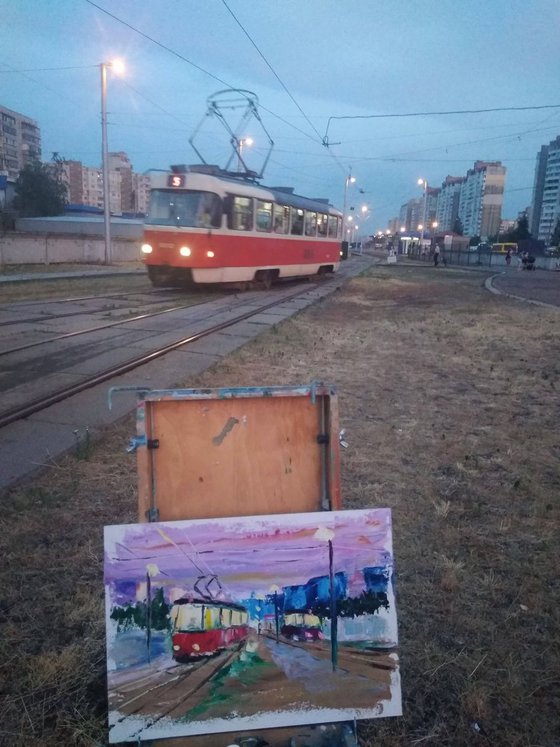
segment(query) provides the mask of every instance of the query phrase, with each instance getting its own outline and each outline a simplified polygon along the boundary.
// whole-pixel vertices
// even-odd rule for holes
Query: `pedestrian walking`
[[[434,265],[436,268],[439,264],[440,254],[440,249],[439,245],[436,244],[434,251]]]
[[[505,261],[507,266],[510,266],[511,262],[512,254],[511,249],[508,249],[506,253]]]

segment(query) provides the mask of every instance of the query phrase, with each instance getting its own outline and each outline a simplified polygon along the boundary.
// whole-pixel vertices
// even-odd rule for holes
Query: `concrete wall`
[[[29,264],[72,263],[103,263],[105,254],[105,244],[103,236],[92,236],[45,234],[28,234],[12,232],[0,237],[0,264]],[[115,238],[111,240],[112,252],[112,261],[117,262],[133,261],[142,259],[140,250],[141,240]]]
[[[97,237],[104,236],[104,221],[102,216],[85,216],[65,216],[18,218],[15,224],[16,231],[21,233],[48,234],[71,234],[75,236],[92,236]],[[111,237],[117,239],[141,239],[143,232],[143,221],[139,219],[125,219],[111,216],[110,225]]]

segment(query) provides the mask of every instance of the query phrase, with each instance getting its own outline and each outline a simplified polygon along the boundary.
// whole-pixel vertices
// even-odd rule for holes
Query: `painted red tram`
[[[172,173],[153,174],[149,213],[144,228],[143,256],[152,285],[246,283],[257,281],[267,287],[280,278],[309,276],[337,271],[341,260],[342,213],[323,200],[306,198],[295,194],[291,188],[269,188],[211,166],[200,165],[185,167],[172,167]]]
[[[245,607],[234,603],[203,599],[181,598],[174,603],[169,614],[172,624],[172,654],[174,659],[180,662],[186,662],[213,655],[225,649],[233,647],[248,637],[248,614]]]

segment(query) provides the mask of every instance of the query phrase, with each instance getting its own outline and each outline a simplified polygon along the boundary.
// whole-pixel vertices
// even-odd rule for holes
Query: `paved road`
[[[542,271],[537,270],[533,272],[521,271],[511,269],[498,276],[493,276],[492,285],[497,291],[523,299],[556,306],[560,306],[560,272]]]

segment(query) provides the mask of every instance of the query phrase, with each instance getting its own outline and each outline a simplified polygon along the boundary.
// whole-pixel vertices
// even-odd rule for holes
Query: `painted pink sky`
[[[105,528],[105,583],[145,580],[148,567],[152,571],[154,583],[177,580],[185,587],[192,586],[199,576],[216,574],[225,590],[236,596],[257,592],[268,593],[272,584],[282,586],[307,582],[310,578],[328,574],[328,542],[313,537],[321,526],[333,531],[334,571],[345,571],[351,579],[364,567],[392,564],[391,514],[389,509],[366,509],[362,510],[281,515],[111,526]]]

